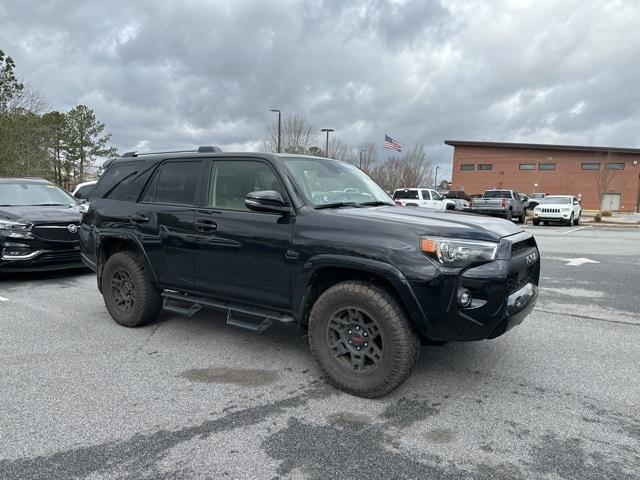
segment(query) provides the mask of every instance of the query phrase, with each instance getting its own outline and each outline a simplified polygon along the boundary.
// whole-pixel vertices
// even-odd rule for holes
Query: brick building
[[[554,194],[571,194],[581,197],[583,209],[597,209],[627,212],[640,211],[640,149],[558,145],[506,143],[446,140],[445,144],[453,146],[452,190],[463,190],[469,194],[481,193],[487,189],[498,188],[511,189],[529,194],[535,192]]]

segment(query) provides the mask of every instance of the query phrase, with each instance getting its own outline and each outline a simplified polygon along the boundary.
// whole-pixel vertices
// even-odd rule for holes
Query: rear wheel
[[[513,220],[512,219],[512,210],[510,209],[506,212],[505,217],[505,219],[509,221]]]
[[[322,294],[313,306],[309,321],[309,342],[311,351],[323,374],[332,385],[346,392],[363,397],[374,398],[387,394],[403,383],[410,374],[419,354],[420,342],[407,320],[405,314],[393,297],[381,288],[359,281],[347,281],[331,287]]]
[[[162,304],[160,292],[155,288],[151,275],[142,261],[133,252],[118,252],[107,259],[102,276],[102,291],[105,304],[111,316],[118,324],[128,327],[136,327],[141,326],[155,319],[160,311]]]
[[[526,211],[524,208],[520,216],[519,217],[519,223],[524,224],[526,223]]]

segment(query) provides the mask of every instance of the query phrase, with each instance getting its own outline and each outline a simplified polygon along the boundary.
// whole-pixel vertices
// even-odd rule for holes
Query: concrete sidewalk
[[[640,226],[640,213],[631,213],[613,212],[611,217],[601,216],[601,222],[595,222],[594,218],[598,211],[583,211],[581,217],[582,223],[604,224],[634,226]]]

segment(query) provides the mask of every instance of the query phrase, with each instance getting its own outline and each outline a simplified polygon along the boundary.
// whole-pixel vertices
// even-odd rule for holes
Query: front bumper
[[[81,262],[79,241],[56,241],[43,239],[31,231],[19,232],[21,233],[0,234],[0,272],[18,272],[55,270],[81,268],[85,265]]]
[[[560,222],[568,221],[572,212],[560,213],[538,213],[534,211],[534,219],[543,221]]]
[[[502,239],[500,244],[498,260],[462,271],[440,269],[439,275],[428,282],[411,281],[410,286],[426,317],[424,322],[418,322],[417,327],[429,339],[441,341],[467,341],[496,338],[522,322],[533,309],[537,301],[540,270],[539,250],[532,235],[524,232]],[[463,308],[458,301],[459,291],[468,290],[472,297],[471,305]]]

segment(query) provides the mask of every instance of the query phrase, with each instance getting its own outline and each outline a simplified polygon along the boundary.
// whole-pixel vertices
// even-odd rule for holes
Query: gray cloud
[[[67,109],[78,103],[87,103],[108,126],[120,151],[136,148],[170,148],[214,143],[226,149],[257,149],[273,116],[268,110],[274,107],[306,116],[317,128],[332,127],[339,138],[355,145],[363,141],[376,141],[383,159],[382,139],[386,132],[407,146],[421,142],[448,174],[452,150],[441,143],[446,138],[639,146],[640,116],[640,28],[640,5],[634,1],[589,2],[585,0],[510,2],[411,0],[336,0],[257,2],[248,0],[210,1],[79,2],[59,0],[54,2],[18,1],[0,5],[0,47],[15,58],[19,74],[36,87],[54,109]]]

